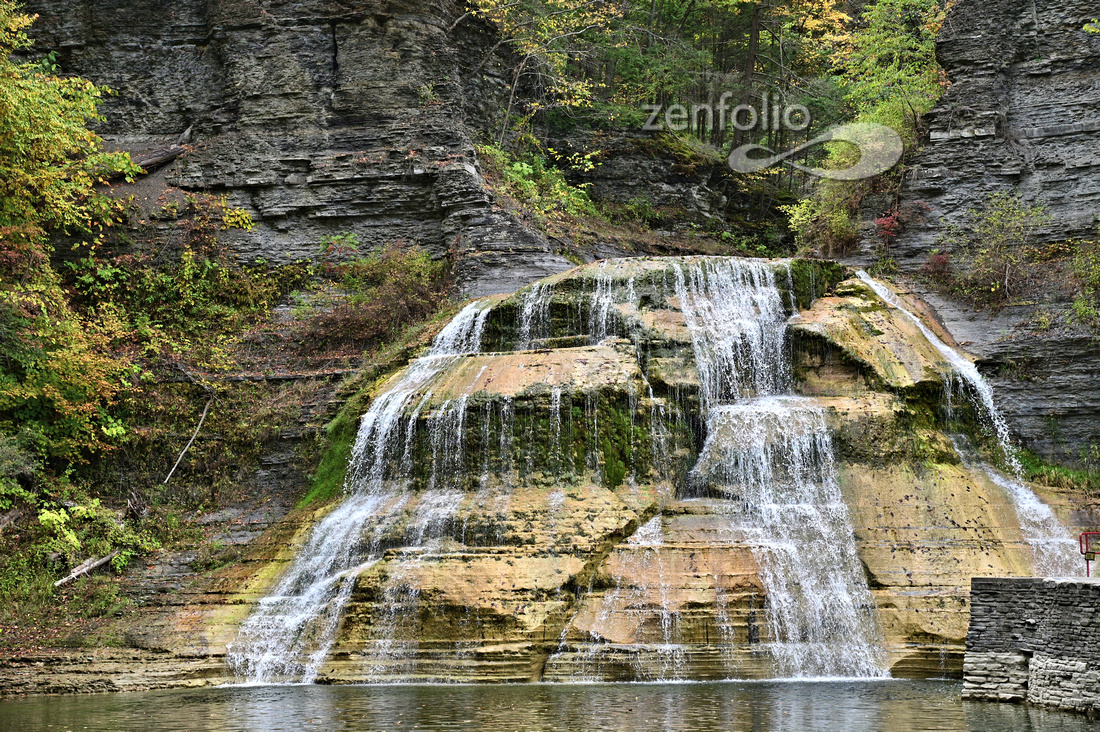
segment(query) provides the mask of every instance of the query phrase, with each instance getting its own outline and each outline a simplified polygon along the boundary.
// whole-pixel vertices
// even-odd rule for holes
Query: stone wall
[[[971,615],[964,666],[964,698],[1017,702],[1026,701],[1037,705],[1091,713],[1100,711],[1100,579],[988,578],[974,577],[971,588]]]

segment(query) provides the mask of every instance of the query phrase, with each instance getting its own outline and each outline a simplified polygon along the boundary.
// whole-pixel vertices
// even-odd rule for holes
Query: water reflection
[[[1076,731],[1100,727],[1081,716],[1010,705],[961,702],[959,684],[952,682],[796,682],[656,684],[464,686],[376,686],[358,687],[288,686],[245,687],[87,696],[46,697],[0,702],[0,730],[66,730],[279,732],[285,730],[474,730],[478,732],[563,731],[639,732],[646,730],[709,732],[806,732],[842,729],[846,732],[1045,730]]]

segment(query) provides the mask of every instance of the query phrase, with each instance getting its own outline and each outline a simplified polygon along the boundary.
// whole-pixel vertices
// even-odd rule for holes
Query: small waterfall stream
[[[874,618],[874,605],[856,550],[852,524],[838,484],[830,434],[822,410],[807,399],[790,396],[765,396],[719,407],[709,419],[711,430],[694,475],[721,495],[729,496],[732,537],[753,546],[767,593],[766,612],[774,640],[769,646],[778,675],[786,677],[852,676],[857,677],[884,677],[885,658]]]
[[[951,364],[955,371],[955,375],[962,379],[992,430],[1002,453],[1003,458],[1013,473],[1018,475],[1023,471],[1015,452],[1007,424],[994,402],[992,389],[980,374],[974,364],[945,343],[914,314],[905,308],[895,293],[884,285],[871,278],[866,272],[860,270],[856,273],[858,278],[870,287],[883,300],[913,322],[933,347]]]
[[[430,385],[464,354],[478,351],[488,310],[484,303],[476,302],[465,307],[437,337],[426,355],[412,363],[392,388],[377,398],[362,418],[345,485],[347,498],[326,515],[314,529],[273,591],[261,601],[228,649],[228,662],[238,680],[253,684],[286,681],[312,683],[335,641],[337,628],[357,575],[380,559],[379,539],[392,524],[410,497],[406,483],[409,472],[411,429],[430,393]],[[430,504],[444,506],[418,523],[427,528],[450,503],[445,501]],[[442,409],[444,416],[465,411]],[[409,410],[417,394],[425,395]]]
[[[1076,542],[1047,505],[1021,480],[1023,470],[1012,442],[1007,423],[994,402],[992,389],[979,372],[974,364],[945,343],[914,314],[905,308],[895,293],[860,270],[856,275],[881,298],[914,323],[925,337],[955,369],[955,375],[963,381],[969,392],[972,401],[977,404],[986,423],[990,426],[1010,474],[1005,474],[970,456],[970,450],[956,442],[957,451],[964,460],[983,470],[995,484],[1003,488],[1012,501],[1025,537],[1033,553],[1036,574],[1047,576],[1079,576],[1081,563]]]

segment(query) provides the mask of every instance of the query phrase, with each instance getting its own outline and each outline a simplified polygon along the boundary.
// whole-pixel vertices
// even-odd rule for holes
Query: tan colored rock
[[[459,441],[469,476],[447,521],[423,542],[409,542],[410,519],[432,497],[421,474],[436,470],[426,450],[414,451],[414,478],[381,541],[382,559],[360,571],[321,681],[344,684],[368,679],[511,681],[576,679],[757,678],[772,675],[766,595],[752,541],[732,528],[730,500],[691,498],[689,474],[703,444],[696,363],[682,311],[666,290],[669,261],[643,260],[592,265],[553,277],[560,318],[569,323],[595,277],[632,277],[652,295],[615,311],[633,340],[610,338],[598,345],[576,345],[584,334],[556,333],[538,350],[467,355],[426,389],[431,395],[415,425],[420,432],[445,401],[461,397],[511,414],[511,452],[505,460],[497,433],[484,440],[477,410],[468,412]],[[847,281],[791,321],[796,391],[820,405],[830,429],[841,485],[894,675],[937,676],[959,672],[968,619],[970,577],[1027,575],[1033,563],[1007,494],[983,474],[964,467],[947,436],[939,404],[947,365],[916,328],[857,281]],[[299,549],[323,511],[300,511],[250,549],[248,562],[216,574],[207,585],[163,612],[139,643],[180,656],[219,659],[183,667],[171,683],[204,683],[218,677],[219,662],[241,623]],[[1046,494],[1069,524],[1083,523],[1077,495],[1060,492]],[[497,336],[507,344],[517,299],[498,298]],[[557,415],[549,412],[554,388],[564,397]],[[431,442],[418,432],[410,445]]]
[[[910,389],[921,384],[942,384],[942,374],[950,373],[950,367],[939,352],[924,338],[915,324],[896,310],[887,306],[868,286],[857,280],[847,280],[838,287],[836,296],[817,299],[810,310],[802,312],[790,320],[794,337],[811,334],[827,341],[848,359],[867,368],[884,388]]]
[[[607,346],[587,346],[578,348],[551,349],[501,354],[474,355],[463,358],[431,385],[433,406],[469,394],[510,397],[516,397],[537,388],[559,387],[574,393],[584,393],[604,389],[635,390],[641,382],[641,372],[635,356],[622,350]]]

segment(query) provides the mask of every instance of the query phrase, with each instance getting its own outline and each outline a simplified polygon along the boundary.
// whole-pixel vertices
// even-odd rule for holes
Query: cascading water
[[[1007,475],[979,459],[963,437],[957,435],[952,437],[955,449],[969,469],[982,472],[995,484],[1004,490],[1011,498],[1024,536],[1032,552],[1036,572],[1044,576],[1079,576],[1081,563],[1078,545],[1067,530],[1058,520],[1049,506],[1043,502],[1018,478]]]
[[[766,612],[774,640],[770,647],[778,675],[794,677],[837,676],[873,677],[885,675],[882,642],[874,622],[874,607],[855,548],[852,525],[838,485],[830,435],[821,409],[802,397],[768,396],[716,407],[708,420],[710,433],[694,475],[714,492],[728,497],[732,539],[753,546],[767,593]]]
[[[521,300],[515,350],[520,351],[531,349],[535,341],[547,338],[549,334],[549,305],[553,292],[552,286],[540,281],[530,286],[523,295]]]
[[[348,497],[320,521],[273,591],[261,601],[228,649],[228,663],[238,679],[250,683],[268,683],[278,681],[312,682],[334,643],[337,627],[357,575],[380,559],[380,539],[393,525],[409,498],[408,484],[412,426],[430,395],[430,385],[464,354],[478,351],[488,310],[485,304],[477,301],[465,307],[437,337],[426,355],[412,363],[393,387],[373,402],[361,421],[345,487]],[[429,506],[424,527],[440,520],[439,511]],[[455,414],[457,410],[447,410],[444,405],[443,414]]]
[[[984,420],[990,427],[996,439],[1005,463],[1011,474],[1006,475],[979,461],[978,465],[994,483],[1003,488],[1014,504],[1021,528],[1034,556],[1035,572],[1048,576],[1075,576],[1080,574],[1080,561],[1076,542],[1050,509],[1021,479],[1023,471],[1012,442],[1007,423],[994,402],[992,389],[979,372],[973,363],[945,343],[914,314],[905,308],[895,293],[860,270],[856,275],[883,300],[907,317],[954,368],[956,376],[963,381],[973,402],[977,405]],[[964,446],[956,443],[957,452],[968,462],[973,462]]]
[[[778,675],[796,677],[835,676],[872,677],[887,676],[881,638],[874,618],[872,598],[860,566],[851,522],[838,488],[829,434],[822,411],[809,400],[792,396],[789,358],[786,351],[786,312],[771,269],[761,262],[716,259],[689,266],[677,280],[677,295],[692,337],[707,425],[707,440],[692,476],[701,489],[728,499],[731,539],[752,543],[767,596],[767,614],[774,639],[771,649]]]
[[[993,431],[1005,461],[1014,474],[1022,473],[1022,468],[1015,453],[1007,424],[994,402],[992,389],[982,377],[974,364],[944,342],[915,315],[904,307],[894,292],[869,276],[866,272],[860,270],[856,273],[858,278],[870,287],[883,300],[913,322],[925,337],[953,367],[956,374],[971,391],[973,397]]]
[[[476,355],[492,306],[470,305],[440,334],[427,356],[412,363],[362,418],[346,485],[347,497],[318,524],[270,597],[262,601],[232,647],[229,661],[240,679],[253,682],[312,681],[333,647],[342,613],[349,602],[347,658],[362,679],[446,678],[463,664],[475,669],[488,652],[506,666],[514,638],[550,629],[562,642],[546,678],[680,679],[706,667],[705,674],[738,676],[737,664],[771,658],[771,671],[782,676],[886,676],[883,642],[855,544],[853,526],[841,496],[825,410],[814,399],[795,397],[786,319],[795,301],[793,268],[769,262],[720,258],[610,260],[566,278],[537,283],[516,296],[514,341],[498,318],[491,329],[512,352]],[[494,582],[498,558],[519,553],[542,568],[537,587],[494,586],[488,606],[475,604],[476,595],[451,592],[446,570],[468,564],[467,582]],[[624,543],[596,541],[590,549],[577,549],[578,526],[612,531],[636,509],[655,510],[655,501],[666,507]],[[703,574],[715,582],[683,579],[697,527],[723,548]],[[583,557],[590,603],[567,574]],[[371,566],[372,582],[350,598],[358,576]],[[518,618],[547,618],[529,630],[513,624]],[[499,633],[498,650],[486,651],[487,634]],[[684,492],[667,512],[673,482]],[[634,350],[608,335],[633,337]],[[635,473],[635,447],[645,468]]]
[[[661,516],[657,516],[642,526],[628,539],[618,557],[611,575],[614,585],[605,592],[591,619],[593,628],[606,629],[617,624],[616,615],[631,616],[627,624],[639,628],[646,637],[636,637],[630,646],[616,645],[593,638],[577,659],[569,677],[570,681],[598,681],[614,674],[614,669],[625,666],[630,667],[634,680],[674,680],[683,678],[684,648],[679,639],[679,615],[670,607],[671,588],[660,549],[664,541],[661,524]],[[561,656],[566,644],[563,638],[551,665]],[[646,627],[654,618],[656,627]]]

